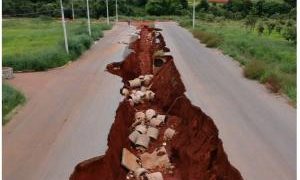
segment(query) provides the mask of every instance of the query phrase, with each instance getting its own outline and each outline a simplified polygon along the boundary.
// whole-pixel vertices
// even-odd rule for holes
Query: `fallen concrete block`
[[[144,86],[142,86],[141,89],[142,92],[146,92],[147,90],[148,89]]]
[[[130,80],[128,81],[131,88],[132,87],[133,88],[141,86],[141,80],[138,78],[134,78],[136,79]]]
[[[135,130],[142,134],[145,134],[147,131],[147,127],[145,125],[141,124],[139,126],[138,124],[135,128]]]
[[[154,169],[158,167],[161,168],[169,168],[171,165],[168,155],[165,148],[163,147],[160,148],[156,150],[152,153],[151,154],[147,152],[143,153],[140,157],[143,168],[150,169]]]
[[[138,122],[144,121],[146,117],[145,113],[144,113],[140,111],[141,112],[136,112],[135,115],[135,121],[140,121]]]
[[[167,140],[168,140],[172,139],[175,134],[175,130],[170,128],[167,128],[164,133],[164,139]]]
[[[136,169],[141,168],[141,166],[138,162],[139,160],[135,155],[125,148],[123,148],[122,155],[122,160],[121,164],[126,168],[131,171],[135,171]]]
[[[152,118],[149,123],[150,126],[154,127],[158,127],[162,122],[162,120],[157,118],[157,117],[153,118]]]
[[[145,99],[149,100],[153,100],[155,96],[155,93],[150,90],[147,90],[145,93]]]
[[[151,109],[147,109],[149,110],[146,110],[145,115],[146,113],[146,119],[150,121],[156,114],[155,110]]]
[[[132,132],[129,136],[130,141],[134,143],[136,143],[136,141],[138,137],[140,134],[139,132],[135,130],[135,131]]]
[[[149,143],[150,141],[150,137],[148,135],[144,134],[142,134],[138,135],[138,136],[135,144],[141,146],[146,147],[144,148],[148,148]]]
[[[146,174],[146,176],[147,180],[163,180],[163,177],[161,172],[153,172],[155,173]]]
[[[165,122],[166,116],[167,115],[161,115],[159,114],[155,117],[162,122]]]
[[[144,168],[139,168],[134,171],[134,175],[137,180],[141,180],[143,178],[140,178],[148,173],[148,171]]]
[[[128,89],[126,88],[122,88],[121,90],[121,94],[126,97],[128,97],[130,93]]]
[[[153,75],[145,75],[144,79],[143,84],[147,86],[150,85],[151,81],[153,77]]]
[[[159,134],[159,130],[158,129],[153,127],[149,127],[147,131],[147,135],[152,138],[154,139],[158,139],[157,138]]]

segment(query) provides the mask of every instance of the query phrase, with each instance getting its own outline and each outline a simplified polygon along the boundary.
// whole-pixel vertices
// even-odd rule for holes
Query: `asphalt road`
[[[23,107],[3,129],[3,180],[63,180],[68,178],[74,167],[78,162],[105,153],[107,136],[114,118],[115,111],[121,98],[118,90],[122,86],[121,79],[104,71],[106,64],[121,60],[126,45],[117,42],[128,40],[129,29],[126,24],[118,24],[77,61],[66,67],[46,72],[17,74],[15,79],[9,82],[24,92],[28,98],[27,104]],[[252,81],[243,78],[241,69],[238,64],[216,50],[206,48],[187,31],[173,23],[158,23],[159,27],[163,28],[163,34],[187,89],[187,94],[194,104],[200,106],[207,114],[213,118],[218,128],[226,151],[232,164],[239,169],[245,179],[250,180],[286,180],[295,179],[296,175],[296,110],[292,107],[282,98],[268,92],[264,86]]]
[[[166,22],[156,24],[163,29],[163,34],[167,44],[170,49],[187,90],[187,94],[194,104],[202,108],[213,119],[217,126],[226,151],[232,164],[239,169],[245,180],[289,180],[296,179],[296,109],[290,106],[282,97],[272,94],[262,85],[254,81],[245,79],[242,74],[242,70],[239,65],[228,57],[223,55],[218,51],[214,49],[208,49],[191,35],[188,31],[178,26],[174,23]]]
[[[77,61],[65,67],[46,72],[28,73],[16,74],[16,78],[9,82],[23,91],[28,99],[26,104],[3,129],[3,180],[63,180],[68,179],[76,164],[82,161],[105,153],[108,133],[111,125],[114,120],[115,111],[122,97],[119,94],[119,90],[122,86],[121,79],[105,71],[105,67],[109,63],[123,60],[123,56],[125,45],[117,42],[122,41],[128,41],[129,28],[125,23],[116,25],[111,31],[106,32],[104,37],[88,51]]]

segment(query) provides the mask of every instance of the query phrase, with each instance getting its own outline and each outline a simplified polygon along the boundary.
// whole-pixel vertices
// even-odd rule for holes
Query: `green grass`
[[[89,37],[88,33],[86,20],[69,21],[66,23],[67,27],[70,56],[65,52],[63,34],[61,23],[59,19],[33,18],[19,18],[15,19],[3,19],[3,66],[8,66],[12,67],[17,71],[39,71],[64,65],[70,60],[74,60],[84,51],[89,48],[93,41],[103,36],[102,31],[105,30],[112,28],[104,23],[100,23],[96,21],[92,21],[91,28],[92,26],[92,38]]]
[[[19,105],[24,103],[25,101],[25,97],[22,95],[23,94],[12,87],[6,84],[2,84],[2,124],[4,125],[8,120],[8,118],[6,116],[15,108]]]
[[[198,20],[196,23],[196,27],[194,31],[192,31],[195,37],[209,46],[204,38],[220,39],[210,47],[217,47],[223,51],[224,53],[229,55],[240,62],[244,67],[244,75],[249,78],[254,79],[266,84],[271,85],[271,89],[275,92],[281,91],[288,96],[294,104],[296,101],[296,47],[292,42],[289,42],[283,38],[281,34],[274,32],[270,35],[266,32],[260,37],[256,31],[250,32],[243,27],[242,22],[236,21],[222,21],[221,23],[213,22],[207,22]],[[191,29],[191,23],[187,21],[181,21],[180,24],[185,27]]]

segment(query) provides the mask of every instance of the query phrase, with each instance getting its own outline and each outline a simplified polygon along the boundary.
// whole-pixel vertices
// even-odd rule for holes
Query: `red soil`
[[[155,36],[154,29],[142,26],[140,38],[129,46],[136,52],[131,53],[122,63],[113,63],[107,66],[108,71],[122,77],[124,84],[129,80],[137,77],[142,74],[154,73],[151,89],[155,94],[155,100],[134,106],[130,105],[126,99],[121,102],[117,110],[115,120],[111,128],[108,138],[108,149],[104,156],[91,159],[78,164],[70,178],[72,180],[84,180],[105,179],[118,180],[125,179],[128,172],[121,164],[122,153],[122,149],[126,148],[138,156],[141,153],[134,149],[128,137],[131,131],[131,125],[134,120],[134,115],[136,111],[143,110],[151,108],[168,116],[166,123],[159,127],[160,133],[158,140],[154,142],[151,142],[147,151],[151,152],[164,141],[162,132],[168,127],[174,128],[177,132],[175,136],[171,141],[167,142],[166,149],[171,161],[175,166],[175,170],[170,174],[163,172],[164,179],[184,179],[210,180],[219,179],[238,180],[242,178],[238,170],[233,167],[228,160],[223,148],[222,142],[218,137],[218,131],[212,119],[202,112],[200,108],[192,105],[188,99],[184,94],[185,88],[171,56],[161,56],[165,61],[163,65],[154,72],[153,67],[154,53],[159,50],[168,51],[162,36]],[[159,44],[155,43],[156,38],[160,39]]]

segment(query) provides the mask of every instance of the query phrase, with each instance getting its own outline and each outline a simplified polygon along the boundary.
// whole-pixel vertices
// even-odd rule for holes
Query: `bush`
[[[296,44],[297,38],[297,31],[296,26],[287,26],[284,33],[283,32],[283,36],[286,40],[291,41],[295,44]]]
[[[257,31],[259,35],[262,35],[265,29],[264,24],[261,22],[260,22],[257,27]]]
[[[246,64],[244,68],[244,76],[250,79],[260,79],[262,78],[264,74],[266,69],[266,64],[262,61],[256,60],[252,60]]]
[[[25,97],[18,91],[12,87],[6,84],[2,84],[2,124],[5,124],[7,121],[7,119],[5,119],[5,116],[8,114],[16,107],[20,104],[24,103],[25,101]]]
[[[194,37],[195,37],[201,41],[199,42],[206,44],[207,47],[217,47],[221,44],[222,40],[223,39],[219,36],[215,34],[202,31],[198,30],[194,30],[193,33]]]
[[[53,49],[48,49],[47,51],[24,54],[21,55],[19,54],[7,56],[3,56],[3,66],[7,66],[12,67],[16,71],[24,71],[22,70],[31,71],[41,71],[45,70],[59,66],[61,66],[68,62],[69,58],[69,57],[65,52],[63,48],[57,48]]]

